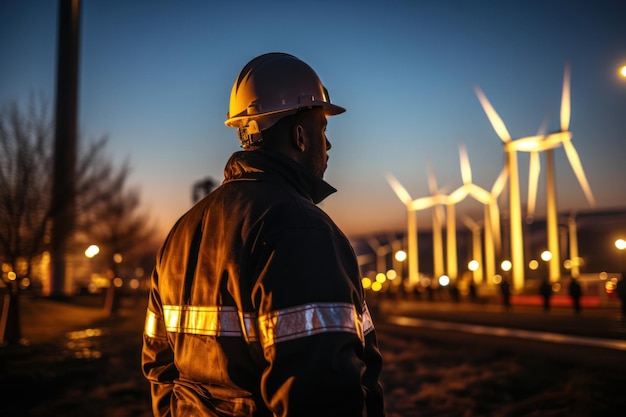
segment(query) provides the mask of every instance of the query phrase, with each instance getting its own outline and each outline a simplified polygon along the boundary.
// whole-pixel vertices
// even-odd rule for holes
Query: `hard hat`
[[[250,61],[240,72],[234,84],[231,92],[229,109],[225,125],[239,129],[239,138],[244,148],[257,144],[262,140],[261,131],[269,128],[282,118],[302,108],[323,107],[326,115],[335,115],[344,112],[345,108],[332,104],[328,92],[313,69],[308,64],[289,54],[276,52],[261,55]]]

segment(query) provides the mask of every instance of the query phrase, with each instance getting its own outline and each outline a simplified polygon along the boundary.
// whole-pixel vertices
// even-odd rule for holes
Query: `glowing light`
[[[100,329],[89,328],[81,331],[75,331],[67,333],[68,338],[71,340],[75,340],[84,339],[88,338],[101,336],[104,332]]]
[[[385,282],[386,280],[387,279],[385,274],[378,272],[375,277],[375,281],[381,284]]]
[[[552,254],[550,251],[546,250],[542,252],[540,256],[543,261],[550,261],[552,258]]]
[[[478,270],[479,266],[479,262],[476,260],[471,260],[468,264],[468,269],[473,272],[474,271]]]
[[[9,280],[13,281],[16,280],[16,273],[13,271],[9,271],[7,275]]]
[[[391,269],[387,271],[386,275],[387,279],[391,280],[395,280],[393,279],[397,278],[397,272],[395,270]]]
[[[375,283],[372,283],[371,289],[376,292],[379,292],[382,288],[382,284],[378,282],[373,282]]]
[[[117,277],[113,279],[113,285],[118,288],[122,287],[123,283],[123,280],[121,278]]]
[[[407,254],[405,251],[401,250],[400,250],[395,253],[395,259],[400,262],[402,262],[406,260],[407,258]]]
[[[622,250],[626,249],[626,240],[620,238],[615,241],[615,246],[618,250]]]
[[[363,277],[361,281],[362,281],[362,285],[364,289],[368,289],[371,287],[372,283],[371,279],[367,277]]]
[[[621,67],[619,72],[622,77],[626,78],[626,65],[625,65]]]
[[[87,258],[92,258],[98,254],[100,250],[98,246],[96,245],[90,245],[85,251],[84,253]]]
[[[115,253],[113,256],[113,261],[118,264],[122,262],[122,255],[118,253]]]
[[[614,293],[616,289],[616,285],[615,283],[611,281],[607,281],[605,284],[605,289],[606,293],[610,294]]]
[[[511,261],[507,260],[505,260],[501,262],[501,267],[503,271],[510,271],[512,267],[512,265]]]
[[[450,283],[450,278],[446,275],[441,275],[443,276],[439,277],[439,285],[443,287],[448,286]]]
[[[533,270],[537,270],[539,266],[539,262],[536,260],[534,259],[529,261],[529,269]]]

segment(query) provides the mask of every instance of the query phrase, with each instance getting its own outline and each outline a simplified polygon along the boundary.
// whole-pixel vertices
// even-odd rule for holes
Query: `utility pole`
[[[59,0],[56,94],[54,165],[51,209],[52,225],[50,246],[51,258],[51,276],[50,297],[64,297],[68,295],[71,283],[68,279],[67,262],[67,244],[74,228],[75,194],[75,172],[77,148],[77,121],[78,99],[80,17],[80,0]]]

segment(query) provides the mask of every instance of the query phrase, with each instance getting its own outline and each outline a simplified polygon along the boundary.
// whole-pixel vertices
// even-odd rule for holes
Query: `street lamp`
[[[403,250],[398,250],[395,254],[394,256],[397,261],[402,262],[406,260],[407,258],[407,253]]]
[[[505,272],[511,271],[512,265],[511,261],[507,260],[503,260],[501,264],[501,269]]]
[[[546,250],[544,250],[541,254],[540,256],[543,261],[548,262],[552,259],[552,254],[550,251]]]
[[[92,258],[98,254],[100,250],[98,246],[93,244],[86,249],[84,253],[86,257],[91,259]]]

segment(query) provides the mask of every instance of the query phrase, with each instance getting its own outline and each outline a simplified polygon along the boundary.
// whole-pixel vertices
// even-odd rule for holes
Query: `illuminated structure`
[[[469,158],[465,147],[462,144],[459,148],[462,179],[464,184],[449,195],[451,201],[459,201],[469,196],[484,205],[484,242],[485,251],[484,272],[487,279],[487,283],[493,284],[493,278],[496,273],[496,255],[500,255],[501,245],[500,214],[498,203],[498,198],[506,185],[507,175],[507,170],[503,169],[492,187],[490,191],[486,190],[472,182],[471,166],[469,162]],[[465,225],[468,225],[466,217]],[[478,257],[476,261],[482,261]],[[470,230],[474,229],[473,225]]]
[[[445,219],[444,207],[443,204],[437,204],[433,207],[432,214],[432,228],[433,250],[433,268],[434,276],[438,277],[444,274],[443,238],[442,235],[442,225]],[[428,178],[429,190],[432,196],[436,196],[440,197],[440,202],[445,201],[445,197],[442,192],[438,187],[436,177],[432,166],[428,163]]]
[[[390,243],[383,245],[374,237],[368,237],[367,242],[374,252],[376,256],[376,272],[378,273],[380,272],[385,273],[387,269],[386,255],[392,251],[392,247]]]
[[[407,239],[408,267],[409,283],[414,286],[419,282],[418,247],[418,236],[417,217],[416,212],[420,210],[427,209],[439,204],[444,204],[446,200],[445,195],[438,195],[423,197],[413,200],[408,192],[392,174],[386,174],[387,180],[394,191],[400,200],[405,206],[407,210]]]
[[[547,214],[548,248],[555,255],[550,262],[550,280],[557,280],[560,273],[560,260],[558,254],[558,232],[555,185],[554,180],[554,166],[552,150],[559,146],[563,145],[571,165],[591,205],[595,204],[577,153],[571,142],[572,135],[569,130],[570,114],[570,77],[569,66],[566,64],[564,78],[560,118],[561,130],[550,134],[540,134],[512,140],[510,135],[504,124],[480,89],[476,87],[476,94],[495,131],[504,143],[504,148],[506,156],[506,166],[509,176],[509,198],[512,274],[514,288],[518,289],[524,286],[524,262],[521,209],[517,157],[517,152],[530,152],[529,185],[529,215],[534,214],[535,198],[540,167],[539,162],[539,152],[546,152],[547,166]]]
[[[469,268],[472,272],[472,277],[474,284],[480,284],[484,279],[484,271],[482,259],[481,233],[482,227],[480,224],[468,216],[462,216],[461,220],[470,231],[472,236],[472,259],[469,264],[474,266]]]
[[[564,75],[560,117],[560,131],[545,135],[539,135],[530,140],[527,148],[530,153],[528,211],[530,217],[534,216],[537,187],[540,171],[540,153],[544,152],[546,160],[546,213],[548,244],[548,249],[553,255],[549,263],[549,277],[551,282],[557,281],[560,276],[560,259],[555,179],[554,150],[562,145],[571,166],[582,188],[587,200],[591,206],[595,206],[595,200],[587,180],[578,154],[571,141],[572,135],[569,130],[570,118],[570,66],[566,65]],[[577,235],[570,233],[570,248],[575,247],[577,242],[571,241]],[[576,263],[577,254],[570,254],[571,261]],[[571,219],[569,226],[571,231]]]
[[[391,174],[387,175],[387,180],[398,197],[407,207],[407,228],[409,271],[409,279],[411,283],[417,283],[419,270],[418,262],[417,233],[417,221],[415,212],[422,209],[433,208],[432,226],[433,242],[433,264],[434,276],[438,277],[444,275],[444,264],[442,226],[445,217],[446,227],[446,245],[447,261],[445,273],[454,281],[458,275],[458,261],[456,237],[456,211],[455,206],[469,196],[484,205],[485,219],[485,267],[486,275],[490,280],[495,275],[496,251],[499,251],[501,245],[500,230],[500,217],[497,199],[506,184],[507,172],[503,170],[490,192],[472,183],[471,169],[464,145],[460,147],[460,161],[463,184],[447,196],[438,189],[436,179],[429,165],[429,188],[432,195],[414,200],[402,185]],[[442,210],[443,206],[447,207],[445,216]]]
[[[479,100],[495,131],[504,143],[504,149],[506,157],[505,166],[509,179],[509,194],[510,244],[512,269],[513,289],[521,289],[524,284],[524,252],[520,195],[517,152],[526,142],[527,137],[513,141],[506,127],[486,97],[477,86],[475,90]]]

